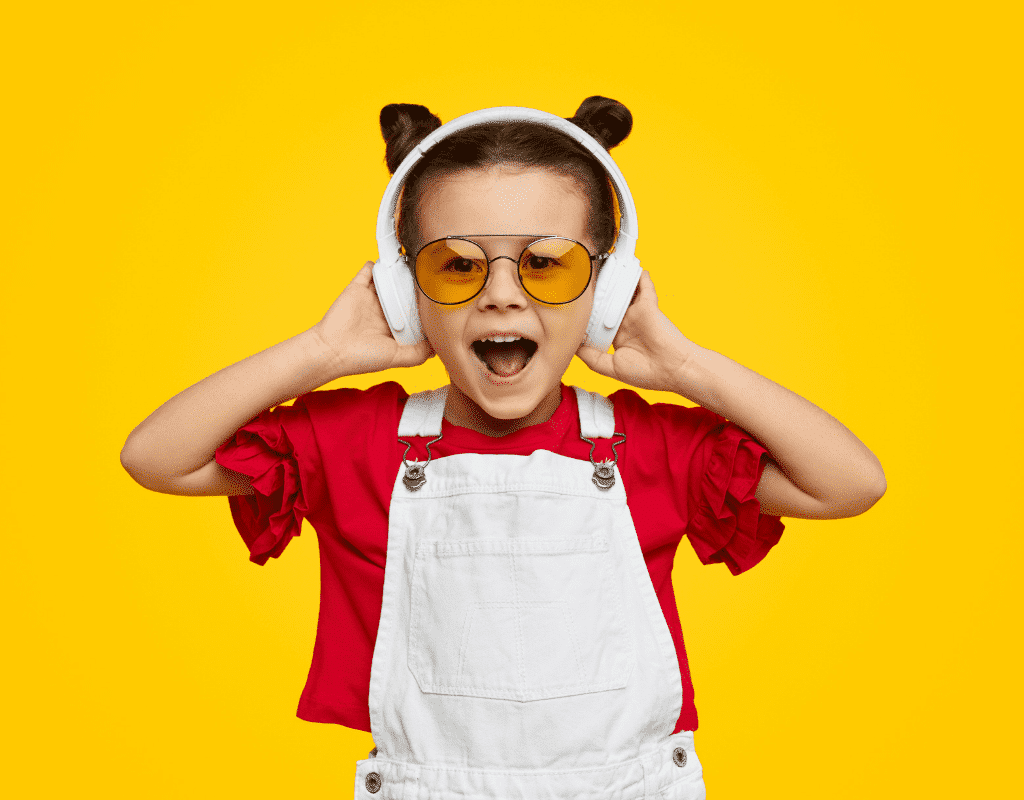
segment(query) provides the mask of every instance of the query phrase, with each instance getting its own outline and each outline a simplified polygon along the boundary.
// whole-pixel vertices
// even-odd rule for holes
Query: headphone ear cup
[[[595,288],[593,309],[588,324],[586,335],[586,343],[603,352],[607,352],[613,341],[639,282],[642,272],[639,261],[634,255],[626,256],[613,252],[601,267]]]
[[[390,263],[379,260],[372,269],[374,287],[385,317],[393,336],[399,344],[409,345],[418,343],[425,338],[421,328],[416,299],[416,289],[412,273],[403,260],[399,259]]]

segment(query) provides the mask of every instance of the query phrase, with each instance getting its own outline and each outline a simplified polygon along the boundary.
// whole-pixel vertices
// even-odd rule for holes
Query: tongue
[[[529,352],[523,344],[515,342],[507,343],[487,343],[483,349],[483,359],[492,372],[505,377],[514,375],[524,368],[529,359]]]

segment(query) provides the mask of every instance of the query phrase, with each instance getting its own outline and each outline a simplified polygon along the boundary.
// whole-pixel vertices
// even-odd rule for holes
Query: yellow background
[[[665,310],[687,336],[778,381],[834,414],[875,450],[887,472],[889,492],[866,516],[833,522],[791,520],[780,546],[754,571],[734,579],[722,565],[704,568],[684,541],[674,576],[701,717],[697,745],[711,798],[1002,797],[1019,783],[1020,717],[1020,313],[1019,26],[1007,3],[660,3],[386,4],[128,3],[39,4],[6,13],[0,47],[4,77],[3,347],[4,615],[2,783],[9,797],[351,797],[354,763],[371,749],[370,734],[298,721],[293,714],[309,665],[318,605],[318,556],[312,528],[264,569],[250,564],[222,498],[188,499],[147,493],[122,472],[117,453],[130,430],[161,402],[207,374],[311,326],[376,247],[372,227],[387,177],[376,117],[386,102],[425,103],[443,119],[493,104],[529,105],[569,116],[586,95],[621,99],[635,114],[634,132],[615,153],[639,206],[641,263],[651,271]],[[394,378],[415,391],[445,380],[437,360],[419,369],[352,379],[356,387]],[[616,387],[575,361],[565,380],[608,393]]]

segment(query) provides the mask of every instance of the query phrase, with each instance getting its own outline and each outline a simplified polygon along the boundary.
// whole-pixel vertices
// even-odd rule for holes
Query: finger
[[[590,345],[583,344],[577,351],[576,355],[590,368],[594,371],[609,377],[615,377],[612,367],[612,356]]]
[[[641,278],[645,287],[645,291],[649,292],[655,305],[658,305],[658,299],[657,290],[651,277],[649,272],[645,271]]]
[[[653,297],[656,303],[657,299],[657,292],[650,274],[647,270],[643,270],[638,283],[638,291],[641,297],[645,297],[649,295]]]
[[[395,360],[395,366],[416,366],[425,362],[436,354],[428,340],[425,339],[411,345],[400,345],[396,353]]]
[[[649,293],[654,293],[656,303],[656,292],[654,292],[654,287],[647,270],[643,270],[640,277],[630,302],[628,306],[633,306],[638,300],[645,299]]]
[[[372,269],[375,263],[371,261],[367,261],[359,270],[353,280],[353,281],[367,286],[372,283]]]

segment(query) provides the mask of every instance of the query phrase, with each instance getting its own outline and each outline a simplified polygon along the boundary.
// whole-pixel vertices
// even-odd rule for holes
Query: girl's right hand
[[[321,321],[311,329],[332,359],[337,377],[375,372],[395,367],[412,367],[423,363],[435,354],[426,339],[414,345],[402,345],[395,340],[383,312],[372,281],[373,262],[366,262],[353,279],[331,306]]]

